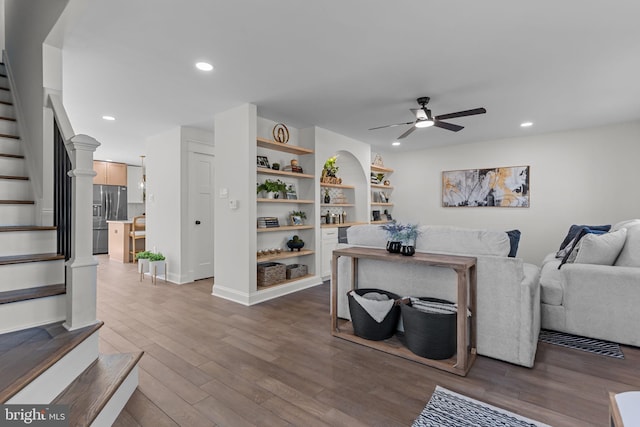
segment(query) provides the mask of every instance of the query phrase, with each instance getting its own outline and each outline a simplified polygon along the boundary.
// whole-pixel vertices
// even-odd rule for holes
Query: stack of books
[[[298,166],[292,166],[288,165],[283,168],[284,171],[289,171],[297,173],[303,173],[303,171],[302,167]]]
[[[268,228],[279,227],[279,222],[277,217],[258,217],[257,220],[257,227],[260,228]]]

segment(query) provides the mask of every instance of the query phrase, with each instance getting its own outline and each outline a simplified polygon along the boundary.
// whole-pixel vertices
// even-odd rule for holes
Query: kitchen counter
[[[108,253],[110,260],[126,263],[132,262],[130,254],[130,241],[129,234],[131,230],[133,221],[131,220],[108,220]]]

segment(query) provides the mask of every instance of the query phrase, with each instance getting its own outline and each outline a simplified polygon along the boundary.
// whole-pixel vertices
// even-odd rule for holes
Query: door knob
[[[201,221],[200,220],[196,220],[195,223],[196,225],[200,225],[201,223]]]

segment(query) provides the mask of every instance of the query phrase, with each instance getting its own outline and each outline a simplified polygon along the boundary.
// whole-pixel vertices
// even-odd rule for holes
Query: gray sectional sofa
[[[529,367],[533,366],[540,327],[540,308],[539,267],[525,263],[521,259],[509,257],[510,241],[506,233],[499,231],[475,230],[444,226],[422,226],[416,242],[416,251],[473,256],[477,258],[477,311],[477,349],[478,354]],[[362,259],[358,263],[359,286],[387,290],[404,296],[433,297],[456,301],[456,275],[451,269],[431,266],[409,265]],[[340,246],[359,246],[385,248],[387,240],[386,232],[376,225],[360,225],[349,228],[347,233],[348,243]],[[342,256],[338,263],[338,317],[349,319],[347,293],[351,278],[350,259]]]

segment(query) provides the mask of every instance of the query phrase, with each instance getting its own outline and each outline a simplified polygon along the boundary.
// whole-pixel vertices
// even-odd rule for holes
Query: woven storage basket
[[[348,293],[348,300],[350,313],[355,335],[367,339],[377,341],[388,339],[393,336],[396,331],[400,314],[400,306],[393,306],[381,323],[376,322],[360,304]],[[394,300],[399,299],[398,295],[387,291],[376,289],[356,289],[355,292],[359,297],[369,292],[377,292],[389,296],[389,298]]]
[[[307,265],[297,264],[291,264],[286,266],[286,280],[293,279],[307,275],[308,271],[308,269]]]
[[[406,345],[413,353],[426,358],[439,360],[449,358],[455,354],[457,344],[456,339],[457,313],[429,313],[419,310],[408,305],[402,305],[401,308]],[[453,304],[449,301],[433,298],[420,298],[420,300]]]
[[[257,282],[258,286],[268,286],[284,281],[286,278],[286,265],[281,263],[269,262],[263,263],[257,263]]]

